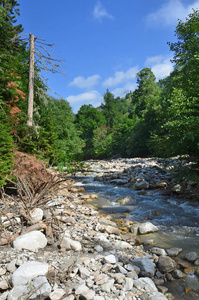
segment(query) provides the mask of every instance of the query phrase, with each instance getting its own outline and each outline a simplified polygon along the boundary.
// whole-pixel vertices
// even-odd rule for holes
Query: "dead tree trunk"
[[[33,34],[30,33],[29,37],[30,41],[30,50],[29,67],[29,80],[28,97],[28,109],[27,113],[28,117],[27,125],[30,126],[34,125],[33,124],[33,103],[34,85],[34,49],[34,42],[35,38]]]

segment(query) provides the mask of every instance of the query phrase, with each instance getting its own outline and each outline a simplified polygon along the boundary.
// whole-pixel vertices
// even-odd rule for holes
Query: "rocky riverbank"
[[[199,259],[196,253],[190,252],[181,260],[178,256],[182,249],[175,248],[169,249],[162,249],[158,247],[150,247],[146,251],[141,240],[142,235],[151,232],[157,231],[159,228],[148,222],[139,224],[128,221],[118,224],[108,215],[100,215],[95,209],[92,202],[96,195],[87,195],[82,187],[74,187],[71,178],[65,178],[65,182],[60,183],[59,188],[45,199],[45,197],[30,209],[26,209],[23,199],[11,197],[1,199],[0,204],[1,211],[0,268],[0,300],[23,300],[28,299],[61,300],[87,300],[91,299],[100,300],[118,299],[123,300],[161,300],[174,298],[165,285],[169,281],[177,280],[184,277],[186,273],[199,275]],[[157,181],[171,182],[160,175],[158,170],[157,176],[149,178],[150,172],[150,166],[145,172],[140,160],[137,168],[131,165],[127,166],[129,162],[99,162],[108,173],[96,178],[100,180],[116,181],[117,184],[125,184],[148,183],[146,188],[157,187]],[[199,296],[190,291],[185,289],[184,293],[189,293],[193,298]],[[139,187],[140,192],[144,192],[143,186]],[[136,160],[130,160],[132,165]]]
[[[118,185],[121,185],[132,188],[136,190],[142,190],[153,189],[160,190],[165,195],[174,195],[178,197],[190,199],[197,201],[199,200],[199,181],[196,172],[194,175],[193,169],[196,162],[191,161],[189,156],[179,157],[175,157],[166,159],[156,158],[138,158],[116,159],[109,161],[104,161],[102,160],[97,163],[103,171],[103,174],[98,175],[95,179],[99,181],[107,182]],[[93,161],[85,163],[87,166],[93,168],[94,163]]]

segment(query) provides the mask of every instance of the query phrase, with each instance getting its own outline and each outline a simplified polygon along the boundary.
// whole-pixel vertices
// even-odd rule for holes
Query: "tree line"
[[[50,97],[47,92],[48,88],[41,77],[41,66],[35,62],[34,95],[34,105],[33,126],[27,126],[27,106],[29,63],[29,49],[27,41],[23,39],[23,26],[16,24],[19,13],[19,4],[14,0],[0,0],[0,185],[5,184],[7,178],[13,165],[13,155],[16,150],[29,153],[46,160],[52,165],[65,165],[70,161],[94,158],[110,158],[118,153],[123,157],[148,156],[157,156],[166,157],[181,154],[198,154],[199,146],[199,72],[199,11],[195,10],[187,17],[186,21],[179,21],[175,32],[177,43],[169,43],[170,49],[174,54],[173,60],[174,70],[168,77],[157,82],[155,76],[150,68],[144,68],[137,73],[137,87],[133,92],[129,92],[125,97],[115,97],[108,89],[104,95],[104,101],[97,109],[91,105],[83,105],[75,116],[67,100]]]

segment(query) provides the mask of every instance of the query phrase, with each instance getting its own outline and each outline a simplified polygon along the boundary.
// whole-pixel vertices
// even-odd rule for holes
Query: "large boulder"
[[[48,264],[35,261],[31,261],[33,262],[27,262],[23,264],[12,274],[11,281],[13,286],[22,285],[24,285],[30,281],[34,278],[39,276],[43,276],[47,274],[49,266],[48,265]]]
[[[47,299],[51,292],[51,287],[46,278],[47,277],[41,276],[38,277],[31,281],[33,282],[26,284],[28,285],[19,285],[14,287],[9,294],[8,299],[8,300],[12,300],[27,299],[27,294],[31,294],[28,299],[35,300],[39,299],[42,300]]]
[[[171,258],[167,256],[160,256],[158,262],[158,267],[161,273],[168,273],[173,271],[177,266],[176,262]]]
[[[13,245],[16,250],[20,250],[25,249],[33,251],[35,251],[41,248],[44,248],[47,244],[47,240],[44,234],[39,231],[31,231],[31,232],[24,234],[18,237],[13,241]]]
[[[139,267],[140,271],[140,276],[147,277],[153,277],[155,273],[155,267],[153,263],[150,259],[146,258],[142,258],[144,257],[140,258],[137,258],[133,260],[132,259],[132,263],[136,266]]]

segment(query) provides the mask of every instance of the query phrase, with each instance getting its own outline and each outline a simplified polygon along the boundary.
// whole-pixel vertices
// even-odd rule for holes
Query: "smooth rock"
[[[134,183],[133,188],[133,189],[138,190],[144,190],[149,189],[149,183],[147,181],[143,180],[142,181]]]
[[[96,245],[98,246],[94,246],[96,247],[94,248],[97,252],[102,253],[103,252],[103,248],[99,245]]]
[[[122,249],[120,250],[129,249],[133,249],[133,246],[130,244],[124,241],[122,241],[116,240],[114,245],[116,249]]]
[[[6,272],[6,270],[2,268],[0,268],[0,276],[4,275]]]
[[[190,252],[186,254],[185,253],[184,259],[188,261],[188,262],[192,262],[193,263],[199,258],[197,254],[194,252]]]
[[[140,276],[153,277],[155,273],[155,268],[153,263],[150,259],[146,258],[137,258],[133,260],[132,259],[132,263],[138,267],[139,267],[140,271]]]
[[[158,267],[161,273],[167,273],[171,272],[175,269],[177,265],[175,261],[171,258],[167,256],[163,256],[159,257],[158,263]]]
[[[71,239],[65,236],[65,238],[64,236],[61,242],[60,247],[65,249],[67,250],[71,250],[71,249],[76,251],[80,251],[82,248],[81,243],[77,241]]]
[[[169,248],[171,249],[166,249],[167,254],[172,257],[173,256],[177,256],[181,251],[182,253],[182,248]]]
[[[47,243],[47,240],[44,234],[39,231],[31,231],[31,232],[24,234],[18,237],[13,241],[13,245],[16,250],[20,250],[25,249],[33,251],[39,250],[38,249],[46,247]]]
[[[23,264],[12,274],[11,281],[13,286],[24,285],[34,278],[38,276],[46,275],[49,267],[48,264],[35,261],[31,262],[27,262]]]
[[[130,291],[133,287],[133,282],[134,282],[132,278],[130,278],[126,277],[125,280],[125,282],[123,290],[126,291]]]
[[[140,224],[138,228],[138,232],[141,234],[145,234],[155,232],[159,231],[158,230],[158,228],[150,222],[146,222],[141,224]]]
[[[43,217],[44,214],[42,209],[38,208],[34,208],[34,209],[30,211],[30,215],[33,222],[34,223],[38,223],[36,222],[42,221]]]
[[[4,280],[0,281],[0,290],[7,290],[9,287],[7,280]]]
[[[103,259],[105,263],[108,263],[115,264],[116,262],[117,261],[115,256],[113,255],[108,255],[103,258]]]
[[[138,286],[147,291],[157,291],[157,288],[152,280],[153,279],[151,279],[147,277],[144,277],[140,278],[136,280],[135,279],[133,284],[135,288],[136,287]]]
[[[65,293],[65,291],[64,290],[59,288],[59,289],[54,290],[51,294],[50,292],[50,299],[53,300],[57,300],[62,298],[62,297]]]
[[[150,250],[152,253],[157,255],[160,256],[160,255],[165,256],[167,255],[166,251],[164,249],[156,247],[154,247],[151,249]]]
[[[185,273],[184,274],[181,270],[177,270],[177,269],[173,271],[172,276],[176,279],[180,279],[185,277],[186,276]]]
[[[158,286],[157,287],[159,292],[164,293],[162,294],[166,294],[168,292],[168,288],[164,286],[160,286],[162,285]]]

